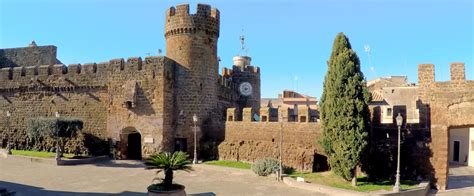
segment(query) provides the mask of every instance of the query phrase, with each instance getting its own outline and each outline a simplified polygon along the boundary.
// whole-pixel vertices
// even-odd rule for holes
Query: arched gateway
[[[120,133],[120,139],[119,146],[120,158],[125,159],[130,159],[141,160],[142,158],[142,138],[140,133],[136,128],[132,127],[125,127]]]

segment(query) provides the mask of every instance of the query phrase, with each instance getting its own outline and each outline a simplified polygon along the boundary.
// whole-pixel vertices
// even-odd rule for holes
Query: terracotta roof
[[[384,99],[381,93],[377,91],[372,91],[370,92],[371,96],[371,102],[380,102],[384,101]]]

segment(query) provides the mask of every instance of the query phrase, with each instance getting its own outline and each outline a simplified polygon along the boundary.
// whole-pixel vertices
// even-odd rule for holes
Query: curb
[[[283,177],[283,182],[287,185],[293,187],[302,189],[315,192],[322,193],[330,195],[366,195],[363,193],[349,190],[331,187],[329,186],[317,184],[305,183],[298,182],[294,179],[290,177]]]
[[[349,190],[337,188],[319,184],[306,183],[298,182],[294,179],[290,177],[283,177],[283,182],[289,186],[306,190],[331,195],[363,195],[367,196],[378,195],[389,195],[412,196],[427,195],[429,190],[429,182],[424,182],[420,183],[417,188],[406,190],[401,191],[403,192],[396,193],[384,190],[369,192],[360,192]]]
[[[87,164],[104,161],[111,159],[107,156],[101,156],[82,159],[65,159],[57,160],[53,158],[45,158],[33,157],[18,155],[8,155],[3,157],[10,159],[21,161],[24,161],[36,163],[41,163],[54,165],[63,166],[72,165]]]

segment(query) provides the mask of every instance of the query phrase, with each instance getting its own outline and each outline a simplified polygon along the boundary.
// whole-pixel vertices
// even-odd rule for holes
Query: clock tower
[[[233,60],[232,81],[237,84],[237,88],[239,96],[237,103],[240,109],[247,107],[253,107],[257,112],[260,107],[260,97],[261,99],[260,90],[260,71],[259,67],[253,66],[251,64],[251,57],[247,56],[234,56]]]

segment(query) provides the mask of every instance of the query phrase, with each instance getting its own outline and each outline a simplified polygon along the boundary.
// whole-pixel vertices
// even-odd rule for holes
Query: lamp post
[[[61,159],[62,153],[62,149],[59,147],[61,146],[60,143],[60,139],[58,138],[56,138],[56,157],[55,157],[57,161]],[[58,111],[55,112],[55,117],[58,118],[60,117],[60,115]]]
[[[396,123],[398,127],[398,147],[397,164],[396,181],[394,186],[393,189],[394,192],[400,192],[400,150],[401,126],[403,122],[403,118],[399,112],[398,115],[396,118]]]
[[[280,123],[279,140],[279,166],[278,177],[278,181],[280,181],[282,176],[282,143],[283,137],[282,133],[283,129],[283,123],[284,119],[283,114],[282,112],[280,115]]]
[[[8,134],[11,134],[10,127],[10,119],[11,115],[10,111],[6,111],[7,129],[8,127],[7,132],[7,144],[6,148],[7,154],[11,154],[11,150],[10,139],[8,138],[12,137]]]
[[[194,114],[192,118],[194,125],[194,153],[193,164],[196,164],[197,162],[197,128],[196,124],[198,120],[198,118],[196,114]]]

